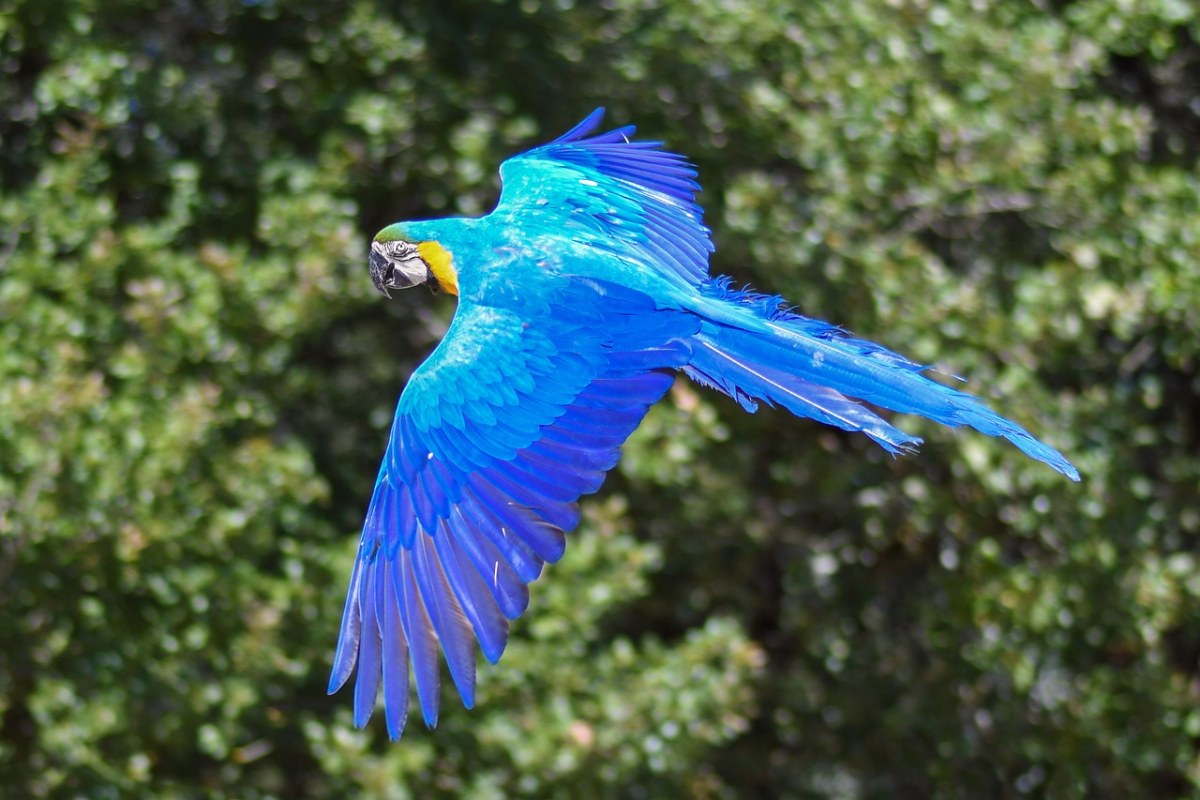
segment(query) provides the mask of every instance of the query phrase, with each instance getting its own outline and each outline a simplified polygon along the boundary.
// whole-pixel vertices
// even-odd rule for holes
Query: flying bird
[[[423,284],[457,296],[457,311],[443,340],[412,376],[402,393],[362,530],[329,683],[332,694],[357,670],[353,701],[355,724],[366,725],[382,688],[388,734],[399,739],[406,723],[412,677],[426,725],[435,726],[439,708],[439,649],[466,708],[475,703],[476,645],[491,664],[501,659],[510,623],[527,609],[529,583],[564,554],[565,535],[579,524],[579,497],[596,491],[619,458],[619,448],[679,374],[729,395],[751,413],[763,402],[847,431],[861,431],[893,455],[912,452],[921,441],[876,414],[864,403],[1007,439],[1027,455],[1078,481],[1078,472],[1060,453],[965,393],[929,379],[926,367],[827,323],[796,314],[780,298],[734,287],[727,277],[709,277],[708,260],[714,248],[695,198],[697,172],[682,156],[663,150],[660,142],[634,140],[632,125],[591,136],[603,117],[602,107],[556,140],[508,159],[501,165],[502,192],[494,212],[479,218],[453,218],[392,224],[375,235],[369,254],[370,277],[382,294]]]

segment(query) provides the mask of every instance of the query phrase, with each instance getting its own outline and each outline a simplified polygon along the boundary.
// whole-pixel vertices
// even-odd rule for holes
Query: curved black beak
[[[369,256],[369,267],[370,275],[376,289],[390,299],[390,295],[387,290],[393,268],[390,261],[375,244],[371,245]]]

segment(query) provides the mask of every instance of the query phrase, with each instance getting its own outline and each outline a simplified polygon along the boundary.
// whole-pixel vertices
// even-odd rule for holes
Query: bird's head
[[[370,248],[369,263],[371,277],[376,288],[390,298],[389,289],[404,289],[423,284],[457,296],[458,292],[457,274],[450,252],[435,239],[420,236],[419,223],[407,225],[398,223],[384,228],[375,236]]]

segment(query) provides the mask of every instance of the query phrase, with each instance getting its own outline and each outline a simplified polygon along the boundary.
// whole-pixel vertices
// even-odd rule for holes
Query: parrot
[[[929,378],[929,368],[827,322],[803,316],[777,296],[760,293],[708,272],[714,246],[697,202],[698,172],[684,156],[666,150],[662,142],[635,139],[632,125],[597,134],[605,109],[598,108],[564,135],[502,162],[500,200],[489,215],[394,223],[376,234],[369,248],[369,276],[381,294],[422,285],[457,297],[454,315],[442,340],[411,376],[401,394],[363,524],[327,689],[337,692],[357,670],[353,691],[353,723],[365,727],[382,694],[387,734],[399,740],[408,719],[411,677],[426,726],[436,726],[439,710],[441,656],[465,708],[475,703],[477,648],[492,665],[499,661],[508,641],[509,624],[527,609],[530,583],[564,555],[565,535],[580,523],[579,498],[597,491],[619,458],[621,446],[679,375],[729,396],[749,413],[765,403],[849,432],[861,432],[893,455],[913,453],[922,440],[895,427],[869,405],[1007,439],[1028,456],[1077,481],[1080,473],[1062,454],[969,394]]]

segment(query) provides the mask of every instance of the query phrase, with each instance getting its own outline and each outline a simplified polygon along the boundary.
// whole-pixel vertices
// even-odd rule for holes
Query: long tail
[[[903,413],[917,414],[952,427],[966,425],[988,435],[1005,438],[1029,456],[1043,462],[1075,481],[1080,473],[1060,452],[1036,439],[1021,426],[993,412],[973,396],[930,380],[924,373],[927,368],[874,343],[850,337],[840,328],[787,311],[780,298],[731,288],[728,278],[717,278],[702,286],[703,305],[697,309],[707,320],[693,342],[693,358],[684,370],[692,379],[726,393],[752,413],[760,402],[779,405],[799,416],[809,417],[845,430],[863,432],[891,453],[912,453],[922,441],[892,425],[856,400]]]

